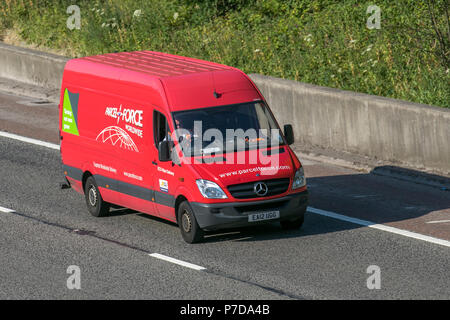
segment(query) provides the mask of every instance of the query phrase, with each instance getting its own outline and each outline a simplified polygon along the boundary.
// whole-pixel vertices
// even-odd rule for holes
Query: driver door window
[[[161,113],[157,111],[154,111],[154,125],[153,123],[154,129],[154,137],[155,147],[158,148],[159,143],[165,139],[169,138],[168,137],[169,128],[167,120],[165,116]]]

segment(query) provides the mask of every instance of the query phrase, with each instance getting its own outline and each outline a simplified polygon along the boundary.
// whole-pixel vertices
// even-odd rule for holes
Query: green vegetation
[[[247,0],[163,0],[3,0],[0,6],[0,33],[7,42],[7,35],[12,32],[28,44],[34,44],[41,48],[54,49],[72,57],[118,51],[148,50],[159,51],[205,59],[234,66],[248,73],[258,73],[315,84],[445,107],[450,107],[450,80],[448,60],[444,58],[431,21],[426,0],[383,0],[371,1],[349,0]],[[77,4],[81,10],[81,30],[69,30],[65,24],[70,15],[66,12],[68,5]],[[370,15],[366,13],[368,6],[375,3],[381,8],[381,29],[367,29],[366,22]],[[448,0],[435,0],[436,25],[446,32],[448,19],[444,7]]]

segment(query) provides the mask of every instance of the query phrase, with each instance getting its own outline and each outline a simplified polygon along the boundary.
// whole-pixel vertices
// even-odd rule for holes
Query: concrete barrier
[[[289,123],[293,125],[296,141],[304,146],[306,150],[311,146],[364,156],[421,169],[430,169],[450,176],[450,109],[446,109],[335,89],[316,86],[293,81],[253,74],[249,76],[257,85],[267,100],[281,125]],[[64,66],[68,58],[0,43],[0,76],[14,80],[55,90],[60,88]]]
[[[68,58],[52,54],[44,53],[39,51],[8,45],[0,42],[0,77],[7,78],[29,84],[51,89],[59,88],[62,81],[62,75],[65,64]]]
[[[450,175],[450,110],[436,107],[335,89],[316,86],[293,81],[253,74],[249,75],[264,95],[281,125],[289,123],[293,125],[296,141],[306,146],[314,146],[352,153],[421,169],[429,169]]]

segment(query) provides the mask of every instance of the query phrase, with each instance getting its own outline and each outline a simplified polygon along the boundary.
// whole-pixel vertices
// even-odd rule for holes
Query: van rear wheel
[[[202,241],[204,236],[204,232],[199,226],[196,219],[192,209],[188,202],[184,200],[180,205],[178,209],[178,222],[181,233],[184,240],[188,243],[197,243]]]
[[[87,180],[85,186],[85,197],[87,206],[89,211],[93,216],[98,217],[103,217],[108,215],[110,207],[109,203],[105,202],[101,196],[99,189],[94,178],[91,175]]]

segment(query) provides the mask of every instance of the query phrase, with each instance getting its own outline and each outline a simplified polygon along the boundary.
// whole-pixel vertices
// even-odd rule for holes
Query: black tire
[[[181,233],[183,238],[186,242],[191,244],[193,243],[197,243],[202,241],[204,237],[204,231],[199,227],[192,209],[187,201],[183,201],[180,205],[178,209],[178,222]]]
[[[98,217],[103,217],[109,215],[110,204],[104,201],[101,195],[95,180],[91,175],[87,180],[85,184],[85,190],[84,188],[86,203],[89,211],[93,216]]]
[[[282,229],[287,230],[293,230],[300,229],[302,226],[304,222],[304,214],[300,216],[302,217],[292,220],[286,220],[280,221],[280,226],[281,224]]]

